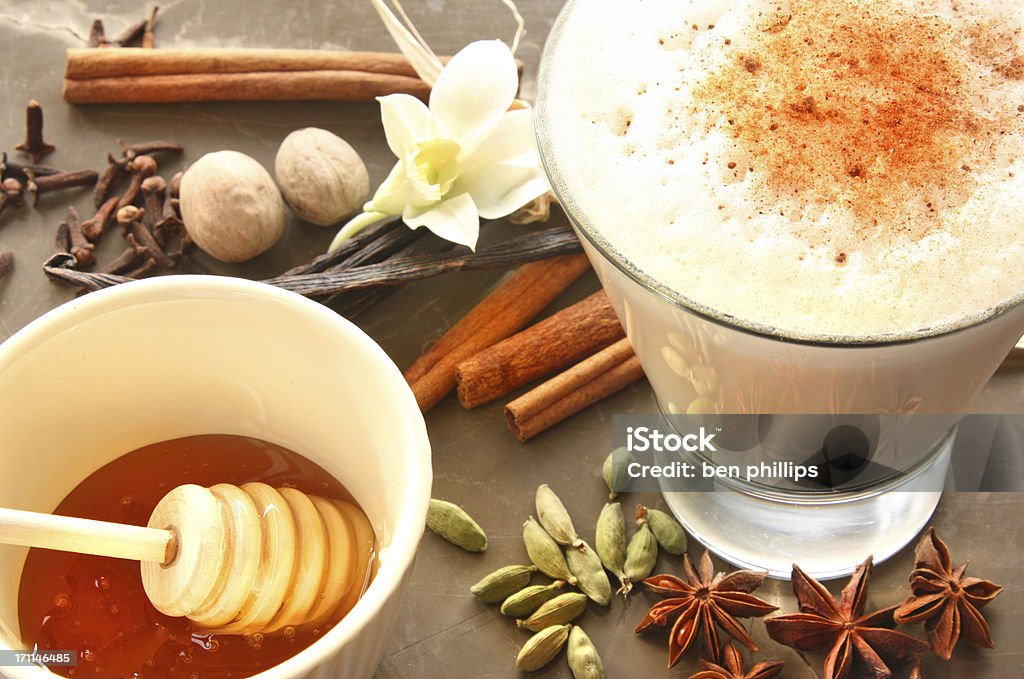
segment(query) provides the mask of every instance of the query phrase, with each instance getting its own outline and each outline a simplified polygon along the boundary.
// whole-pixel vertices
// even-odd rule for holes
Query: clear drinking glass
[[[731,563],[766,570],[775,577],[788,577],[794,561],[815,577],[838,577],[848,574],[870,553],[880,562],[900,550],[926,525],[939,499],[958,420],[1024,332],[1024,293],[943,332],[926,329],[877,338],[833,338],[824,327],[819,337],[796,336],[717,313],[664,286],[618,252],[592,225],[602,206],[578,204],[560,171],[559,158],[551,152],[546,103],[560,95],[547,86],[551,57],[559,48],[559,35],[576,2],[569,0],[549,35],[538,81],[537,130],[542,158],[556,194],[570,218],[644,368],[663,414],[771,414],[777,417],[806,414],[907,416],[901,425],[900,444],[877,451],[895,474],[846,491],[768,488],[735,480],[716,482],[715,492],[665,492],[666,502],[692,535]],[[787,434],[795,442],[809,433],[789,430],[784,423],[775,429],[773,449],[785,451]],[[643,196],[642,187],[635,187],[634,195]]]

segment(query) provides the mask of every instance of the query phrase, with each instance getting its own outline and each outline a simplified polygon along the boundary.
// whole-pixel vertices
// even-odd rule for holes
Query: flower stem
[[[384,213],[371,211],[361,213],[353,218],[345,224],[332,241],[328,248],[328,252],[332,252],[341,246],[342,243],[351,238],[367,227],[389,216]]]

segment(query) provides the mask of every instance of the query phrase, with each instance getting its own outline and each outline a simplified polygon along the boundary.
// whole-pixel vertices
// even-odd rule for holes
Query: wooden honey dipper
[[[328,619],[332,613],[360,596],[375,536],[365,515],[351,503],[309,495],[292,488],[275,489],[263,482],[240,485],[219,484],[206,488],[191,483],[176,487],[160,500],[144,527],[0,508],[0,543],[138,560],[145,592],[156,609],[169,616],[185,616],[204,629],[222,634],[271,633]]]

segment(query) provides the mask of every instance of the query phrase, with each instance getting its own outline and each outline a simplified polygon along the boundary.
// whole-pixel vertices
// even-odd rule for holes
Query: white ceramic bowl
[[[431,485],[430,449],[422,416],[400,372],[380,347],[351,323],[317,303],[267,285],[224,277],[172,276],[132,283],[84,296],[39,318],[0,346],[0,506],[50,512],[73,487],[100,466],[143,445],[188,435],[218,433],[253,436],[291,448],[323,467],[347,487],[372,521],[380,547],[380,569],[363,598],[339,624],[303,652],[257,676],[266,679],[305,677],[368,677],[373,674],[393,625],[423,531]],[[27,549],[0,545],[0,649],[22,649],[17,616],[17,592]],[[54,676],[40,667],[3,667],[0,672],[15,679],[41,679]]]

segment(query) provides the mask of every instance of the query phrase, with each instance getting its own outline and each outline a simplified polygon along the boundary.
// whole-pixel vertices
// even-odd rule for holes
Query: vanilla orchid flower
[[[347,223],[331,243],[331,251],[364,228],[388,216],[400,216],[411,229],[423,226],[442,238],[475,249],[481,218],[496,219],[510,214],[551,189],[540,163],[534,132],[533,113],[529,108],[510,110],[518,89],[518,70],[511,52],[503,42],[495,40],[473,42],[460,51],[445,65],[431,91],[429,107],[410,95],[396,94],[378,98],[388,146],[399,160],[361,213]]]

